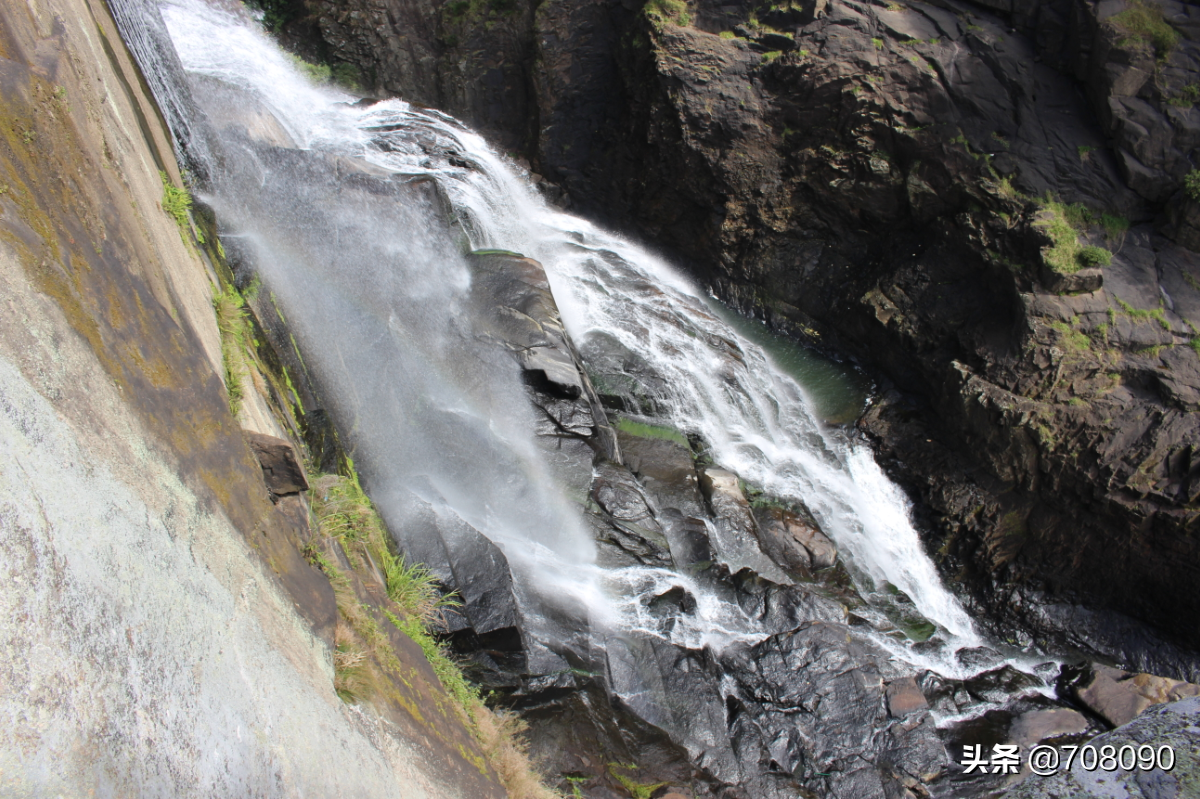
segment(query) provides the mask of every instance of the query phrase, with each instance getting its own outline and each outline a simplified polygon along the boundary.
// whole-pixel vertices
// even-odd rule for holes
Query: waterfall
[[[702,768],[729,784],[755,785],[764,797],[795,795],[773,783],[774,765],[752,776],[734,747],[727,707],[742,694],[764,701],[730,674],[738,669],[758,673],[747,651],[788,662],[785,621],[798,606],[767,599],[752,613],[718,580],[661,566],[602,566],[580,505],[535,439],[536,420],[518,365],[476,331],[469,250],[498,249],[526,254],[543,265],[567,330],[589,367],[636,362],[647,377],[638,389],[650,409],[630,411],[703,442],[707,459],[775,498],[805,506],[832,540],[866,604],[854,612],[880,629],[840,627],[823,646],[846,660],[829,660],[829,674],[860,657],[883,681],[926,668],[959,679],[1001,665],[924,552],[903,493],[883,474],[866,444],[845,428],[825,423],[802,375],[764,344],[765,330],[736,319],[670,265],[633,243],[546,204],[519,167],[454,118],[395,99],[368,104],[332,85],[312,83],[240,7],[202,0],[163,0],[159,10],[174,53],[156,45],[139,49],[143,67],[189,116],[175,132],[191,157],[204,157],[201,197],[217,214],[224,246],[262,279],[263,304],[282,317],[341,426],[374,499],[405,552],[431,553],[477,531],[511,571],[514,608],[532,674],[548,675],[599,664],[613,693],[644,720],[668,732]],[[803,733],[783,703],[761,729],[788,752],[769,755],[825,778],[832,769],[794,755],[822,736],[835,741],[839,721],[818,719]],[[886,615],[897,608],[898,596],[938,630],[920,645],[887,633]],[[674,591],[691,597],[688,608],[666,620],[644,600]],[[845,609],[831,601],[809,617],[841,624]]]
[[[942,584],[911,523],[907,500],[879,469],[866,445],[843,430],[822,425],[804,388],[759,346],[721,319],[706,296],[662,260],[627,241],[547,205],[517,167],[493,151],[482,138],[448,116],[394,99],[359,108],[352,95],[307,81],[290,58],[243,15],[197,0],[164,3],[162,13],[181,62],[204,96],[205,81],[236,88],[236,102],[259,105],[281,141],[324,156],[329,174],[307,176],[264,161],[235,142],[224,142],[226,164],[207,200],[232,226],[227,235],[253,250],[257,267],[325,381],[334,389],[342,418],[354,419],[353,439],[386,516],[403,523],[415,501],[463,519],[492,538],[547,597],[569,591],[604,618],[627,603],[611,596],[613,584],[629,586],[647,576],[598,575],[587,536],[530,442],[531,417],[514,368],[478,352],[461,323],[470,278],[457,242],[436,232],[435,209],[374,202],[338,187],[338,157],[370,162],[386,175],[434,178],[449,197],[471,248],[502,248],[530,255],[544,265],[567,327],[587,359],[604,341],[635,353],[662,376],[660,405],[671,425],[707,441],[714,461],[777,497],[804,502],[847,557],[865,592],[879,596],[890,584],[911,598],[919,613],[941,626],[950,650],[981,643],[965,610]],[[211,117],[222,114],[219,102],[198,103]],[[902,650],[899,654],[924,664],[924,657]]]

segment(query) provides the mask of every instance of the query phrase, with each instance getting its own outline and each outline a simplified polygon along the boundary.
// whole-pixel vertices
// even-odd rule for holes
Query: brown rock
[[[886,697],[889,714],[894,718],[902,718],[915,712],[929,709],[928,702],[918,686],[914,677],[910,676],[888,683],[886,687]]]
[[[288,441],[276,437],[250,431],[245,431],[247,439],[261,466],[267,486],[271,493],[277,496],[292,494],[307,490],[309,486],[303,467],[299,460],[293,447]]]
[[[796,571],[820,570],[833,566],[837,558],[837,547],[809,520],[787,509],[773,507],[756,512],[760,541],[765,551],[779,564]]]
[[[1193,696],[1200,695],[1200,686],[1193,684],[1145,673],[1135,674],[1095,664],[1093,678],[1086,686],[1076,689],[1076,696],[1084,705],[1115,727],[1128,723],[1150,706]]]
[[[1029,711],[1023,714],[1013,723],[1009,733],[1009,741],[1024,747],[1048,740],[1086,732],[1089,726],[1087,718],[1077,711],[1065,708]]]

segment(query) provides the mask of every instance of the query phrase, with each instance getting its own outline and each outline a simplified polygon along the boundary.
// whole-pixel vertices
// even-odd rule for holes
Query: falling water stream
[[[877,466],[868,447],[845,429],[821,421],[834,411],[813,401],[789,357],[772,356],[723,310],[665,262],[620,237],[547,205],[519,169],[455,119],[396,99],[365,105],[334,87],[313,85],[243,11],[203,0],[164,0],[161,14],[198,105],[217,128],[232,112],[257,140],[320,158],[266,161],[248,139],[223,134],[220,148],[187,147],[191,158],[209,159],[210,183],[203,198],[218,214],[226,247],[249,253],[271,299],[284,315],[342,420],[350,420],[349,436],[379,505],[394,528],[428,513],[474,526],[500,547],[514,567],[527,628],[536,636],[544,604],[566,604],[595,628],[670,636],[691,647],[764,637],[739,609],[706,592],[688,576],[644,567],[601,569],[576,505],[567,498],[533,440],[532,412],[515,364],[499,361],[473,338],[468,318],[471,278],[461,243],[446,233],[435,204],[406,204],[356,185],[354,174],[434,179],[448,198],[470,249],[503,248],[542,262],[568,330],[588,364],[617,352],[634,354],[657,379],[649,388],[658,419],[706,443],[712,461],[773,496],[804,503],[838,547],[861,593],[882,608],[898,590],[937,628],[932,647],[878,634],[876,643],[910,664],[959,678],[997,665],[999,659],[969,669],[954,658],[957,650],[985,645],[960,602],[944,587],[911,522],[907,499]],[[685,584],[699,599],[689,622],[664,633],[638,614],[640,591]],[[137,55],[167,69],[166,57],[151,46]],[[192,125],[176,126],[177,111],[169,118],[178,136],[189,136]],[[168,78],[154,80],[155,93],[170,91]]]

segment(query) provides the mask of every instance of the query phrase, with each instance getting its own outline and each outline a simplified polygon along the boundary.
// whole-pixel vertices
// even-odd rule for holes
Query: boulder
[[[244,431],[247,441],[260,463],[265,481],[270,492],[276,496],[281,496],[298,493],[309,489],[309,485],[302,465],[292,445],[286,440],[268,435],[251,431]]]
[[[886,686],[885,694],[889,714],[894,718],[902,718],[912,713],[929,709],[929,704],[917,683],[915,677],[910,676],[890,682]]]
[[[1137,753],[1142,745],[1149,745],[1158,753],[1168,748],[1174,755],[1173,768],[1168,771],[1160,768],[1107,771],[1097,770],[1095,763],[1076,757],[1069,770],[1061,769],[1047,776],[1032,775],[1023,783],[1005,794],[1005,799],[1053,799],[1065,797],[1103,796],[1112,799],[1182,799],[1195,796],[1195,786],[1200,783],[1200,755],[1195,744],[1200,738],[1200,698],[1192,698],[1153,707],[1128,724],[1087,741],[1098,751],[1109,745],[1117,752],[1128,745]]]
[[[837,561],[837,550],[832,541],[821,532],[812,519],[782,507],[773,506],[762,509],[756,509],[754,514],[758,523],[757,529],[764,551],[777,563],[787,569],[804,574],[811,570],[819,570],[832,567]]]
[[[1083,671],[1070,686],[1070,692],[1079,702],[1114,727],[1127,724],[1151,706],[1200,695],[1200,685],[1143,673],[1136,674],[1094,663],[1089,671]]]
[[[726,470],[710,468],[704,470],[700,478],[700,485],[716,521],[712,542],[719,560],[733,573],[746,569],[769,580],[782,584],[791,584],[792,580],[765,554],[759,543],[759,533],[750,505],[741,488],[738,476]]]
[[[1009,742],[1016,744],[1024,749],[1040,742],[1084,734],[1089,730],[1090,726],[1088,719],[1077,711],[1067,708],[1054,708],[1050,709],[1028,711],[1019,716],[1012,724],[1009,731]]]

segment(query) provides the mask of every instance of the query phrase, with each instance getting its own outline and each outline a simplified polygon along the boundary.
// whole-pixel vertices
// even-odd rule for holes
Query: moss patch
[[[672,428],[639,422],[623,417],[618,417],[614,423],[614,427],[619,431],[628,435],[644,438],[648,438],[672,441],[690,450],[689,442],[683,434]]]

